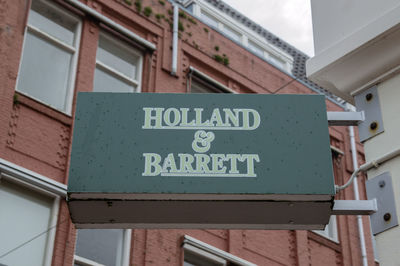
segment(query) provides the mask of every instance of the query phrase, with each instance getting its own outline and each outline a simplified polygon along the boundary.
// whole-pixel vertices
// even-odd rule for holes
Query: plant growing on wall
[[[135,3],[136,10],[139,12],[141,12],[142,8],[142,1],[140,0],[136,0]]]
[[[149,17],[152,13],[152,8],[150,6],[146,6],[143,11],[144,15],[147,17]]]

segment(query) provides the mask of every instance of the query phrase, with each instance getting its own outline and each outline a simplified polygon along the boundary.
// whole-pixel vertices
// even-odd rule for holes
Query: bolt
[[[367,101],[371,101],[373,97],[373,94],[372,93],[368,93],[368,95],[367,93],[365,97]]]
[[[289,224],[294,224],[294,221],[293,220],[289,220]]]
[[[383,188],[385,185],[385,181],[381,180],[380,182],[379,180],[379,187]]]
[[[386,222],[390,220],[391,218],[391,214],[389,213],[385,213],[383,217],[383,218]]]
[[[110,219],[109,222],[111,223],[115,223],[115,219]]]
[[[378,126],[377,122],[372,122],[370,125],[370,129],[372,130],[376,130]]]
[[[107,201],[107,205],[108,207],[112,207],[113,203],[112,201]]]

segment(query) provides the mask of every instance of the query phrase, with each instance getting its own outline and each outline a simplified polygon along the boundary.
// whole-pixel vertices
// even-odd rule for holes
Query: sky
[[[269,31],[310,56],[314,55],[311,14],[311,7],[310,0],[223,0],[228,4],[257,23],[259,24]]]

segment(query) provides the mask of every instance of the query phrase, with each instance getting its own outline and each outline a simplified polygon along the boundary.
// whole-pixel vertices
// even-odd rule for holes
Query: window
[[[72,100],[78,51],[78,46],[80,38],[80,21],[72,15],[58,7],[45,1],[34,0],[30,10],[23,48],[22,57],[16,89],[20,92],[63,112],[70,113]]]
[[[193,78],[191,84],[191,93],[222,93],[224,92],[196,78]]]
[[[97,265],[118,266],[124,266],[129,264],[130,239],[131,235],[131,230],[115,229],[78,229],[77,238],[74,260],[74,266],[93,266]]]
[[[223,25],[223,32],[229,37],[235,41],[240,42],[241,36],[241,34],[234,30],[230,27],[226,25]]]
[[[127,44],[117,40],[111,36],[104,33],[101,33],[99,39],[96,58],[96,66],[94,78],[94,86],[93,91],[98,92],[135,92],[140,91],[142,63],[142,55],[132,47]]]
[[[236,92],[224,85],[205,74],[198,70],[192,67],[190,67],[190,71],[189,72],[187,86],[188,86],[187,91],[191,93],[236,93]]]
[[[51,265],[53,245],[55,233],[55,227],[58,213],[59,197],[49,192],[9,176],[1,175],[0,178],[0,234],[1,238],[0,245],[0,255],[9,253],[0,259],[0,265]]]
[[[338,237],[337,226],[336,217],[335,215],[331,215],[329,222],[325,228],[325,230],[316,230],[312,231],[327,238],[333,241],[338,242],[339,242]]]
[[[239,257],[233,255],[208,244],[198,240],[192,237],[185,235],[183,243],[184,257],[183,266],[223,266],[227,265],[232,266],[238,265],[247,266],[254,266],[256,265]]]

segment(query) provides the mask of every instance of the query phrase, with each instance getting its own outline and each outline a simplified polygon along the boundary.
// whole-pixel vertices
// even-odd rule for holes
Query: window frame
[[[99,35],[97,46],[96,57],[95,69],[98,68],[113,77],[125,83],[134,88],[132,93],[138,93],[142,91],[142,82],[143,64],[144,56],[142,52],[134,47],[133,45],[129,45],[125,40],[122,40],[116,36],[106,31],[102,30]],[[136,73],[137,81],[131,78],[117,70],[109,66],[105,63],[98,59],[98,55],[97,57],[100,42],[100,38],[104,38],[115,45],[120,47],[123,49],[128,51],[138,57],[138,63],[136,66]],[[93,77],[93,82],[95,79],[95,74]],[[94,83],[93,85],[93,92],[94,90]]]
[[[246,260],[234,255],[230,253],[217,248],[213,246],[188,235],[184,235],[182,246],[183,252],[187,251],[195,255],[198,252],[199,257],[203,257],[210,261],[217,263],[222,263],[224,260],[228,265],[249,266],[255,266],[257,265]],[[225,264],[220,264],[223,265]]]
[[[311,231],[336,243],[340,243],[338,235],[337,218],[337,216],[335,215],[331,215],[329,222],[326,226],[324,230],[315,230]]]
[[[34,26],[29,24],[29,17],[31,13],[31,8],[30,6],[26,25],[24,31],[24,37],[22,46],[17,79],[15,85],[15,91],[32,99],[50,108],[54,109],[71,117],[72,111],[72,105],[75,88],[76,78],[80,48],[80,44],[82,31],[82,22],[81,18],[70,11],[46,0],[40,0],[41,4],[53,10],[76,23],[74,35],[75,38],[73,43],[74,47],[69,45]],[[69,68],[69,72],[65,98],[64,101],[64,109],[58,108],[47,102],[18,89],[19,80],[21,76],[20,73],[22,65],[23,57],[26,46],[26,39],[28,34],[32,34],[37,37],[44,39],[47,42],[69,53],[71,53],[72,57]]]
[[[117,266],[129,266],[131,244],[131,241],[132,229],[123,229],[123,236],[121,246],[121,264]],[[73,260],[81,264],[78,265],[87,266],[104,266],[104,265],[92,260],[75,254],[76,250],[75,249]],[[77,236],[76,240],[76,242],[78,238]],[[75,242],[75,246],[76,248],[76,244]]]
[[[44,266],[51,266],[52,262],[55,243],[56,230],[58,221],[60,202],[61,198],[65,198],[66,194],[66,186],[62,184],[43,176],[42,176],[24,168],[18,166],[7,161],[0,159],[0,182],[3,180],[35,192],[52,199],[53,200],[48,228],[52,228],[47,232],[46,245],[44,251]]]
[[[192,85],[193,80],[203,86],[210,89],[210,93],[228,93],[237,94],[239,93],[221,83],[200,71],[195,68],[191,66],[189,68],[189,72],[187,76],[187,93],[191,93]]]

